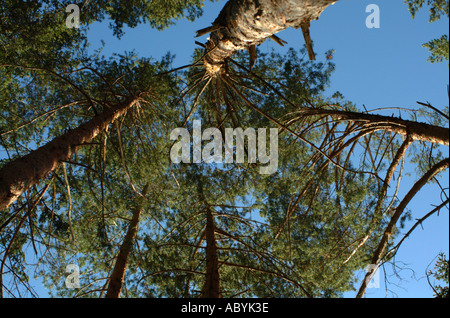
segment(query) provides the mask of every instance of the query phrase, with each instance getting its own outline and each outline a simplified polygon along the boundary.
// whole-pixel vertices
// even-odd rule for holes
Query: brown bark
[[[338,120],[345,120],[363,124],[365,128],[372,128],[375,130],[383,130],[392,132],[407,136],[413,140],[425,141],[449,146],[449,128],[430,125],[429,124],[401,119],[401,118],[370,114],[336,110],[318,109],[308,109],[301,112],[301,116],[322,115],[327,115]]]
[[[217,252],[217,248],[215,236],[215,230],[216,232],[212,211],[207,207],[207,222],[205,231],[206,233],[206,240],[207,244],[206,249],[206,277],[205,284],[203,290],[203,298],[221,298],[220,287],[219,264]]]
[[[138,206],[134,209],[133,216],[129,224],[128,229],[118,253],[115,265],[111,275],[107,291],[106,298],[119,298],[121,291],[130,253],[131,253],[133,242],[136,236],[138,229],[139,222],[142,211],[142,202]],[[149,185],[147,184],[144,189],[142,193],[142,201],[143,201],[147,193]]]
[[[7,208],[11,204],[23,193],[39,182],[42,178],[46,177],[49,173],[58,169],[62,161],[67,161],[77,150],[82,145],[91,141],[110,124],[122,115],[138,101],[138,99],[125,102],[117,106],[107,109],[102,113],[96,116],[89,121],[70,131],[56,138],[34,151],[5,165],[0,171],[0,211]]]
[[[229,0],[213,24],[212,28],[207,28],[198,32],[199,35],[211,31],[210,39],[206,45],[207,53],[204,60],[206,70],[210,75],[214,76],[220,73],[226,59],[236,52],[251,46],[258,45],[275,34],[290,27],[298,28],[309,25],[310,21],[318,19],[321,13],[330,5],[338,0]],[[311,43],[307,43],[309,53],[311,56],[310,47]]]
[[[371,271],[367,273],[359,290],[356,297],[360,298],[364,295],[368,285],[377,268],[385,250],[394,232],[397,223],[404,211],[406,207],[414,197],[426,183],[433,179],[437,174],[444,170],[449,168],[450,162],[449,157],[436,164],[419,180],[418,180],[397,207],[387,227],[386,228],[378,246],[373,255],[371,263],[376,266]]]
[[[303,33],[304,38],[308,54],[310,60],[316,60],[315,54],[313,50],[313,45],[312,40],[310,34],[310,29],[309,31],[310,26],[310,22],[308,21],[306,22],[301,24],[301,28]]]

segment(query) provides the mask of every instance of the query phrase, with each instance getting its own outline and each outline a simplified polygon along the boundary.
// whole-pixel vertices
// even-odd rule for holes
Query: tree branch
[[[395,210],[395,212],[386,228],[378,246],[373,255],[371,263],[374,267],[371,271],[367,273],[357,294],[356,298],[362,298],[373,275],[379,266],[379,262],[385,249],[387,246],[393,234],[396,224],[406,207],[423,186],[436,176],[440,172],[448,168],[450,164],[450,159],[448,158],[436,164],[428,171],[416,182]]]

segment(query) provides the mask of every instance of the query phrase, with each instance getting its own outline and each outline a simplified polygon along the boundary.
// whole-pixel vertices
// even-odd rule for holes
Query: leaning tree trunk
[[[308,48],[310,47],[310,42],[308,29],[310,21],[318,19],[321,14],[329,5],[333,4],[338,0],[229,0],[211,27],[198,31],[198,36],[211,31],[210,39],[206,45],[207,53],[204,60],[206,71],[213,76],[219,74],[223,67],[225,60],[238,51],[249,48],[262,43],[268,38],[273,36],[277,33],[291,27],[298,28],[302,28]]]
[[[93,139],[110,124],[122,115],[138,101],[138,98],[133,100],[125,102],[114,107],[109,108],[89,121],[70,131],[56,138],[34,151],[5,165],[0,171],[0,211],[7,208],[11,204],[24,192],[28,190],[53,171],[57,170],[63,161],[67,161],[77,150],[80,146],[91,141]]]
[[[147,194],[149,183],[144,188],[142,195],[142,200],[140,204],[135,207],[132,218],[129,224],[128,229],[118,253],[115,265],[111,275],[107,291],[106,298],[119,298],[121,291],[130,253],[131,253],[133,242],[136,237],[137,232],[141,213],[142,213],[143,207],[142,207],[144,198]]]

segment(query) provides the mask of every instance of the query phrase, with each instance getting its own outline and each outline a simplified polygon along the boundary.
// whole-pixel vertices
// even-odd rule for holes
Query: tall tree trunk
[[[24,192],[28,190],[51,172],[57,170],[62,161],[67,161],[77,150],[82,145],[91,141],[110,124],[122,115],[138,101],[138,98],[131,101],[127,101],[114,107],[106,109],[104,112],[96,116],[89,121],[70,131],[56,138],[34,151],[5,165],[0,171],[0,211],[7,208],[11,204]]]
[[[211,209],[207,206],[207,222],[205,232],[206,230],[206,240],[207,244],[206,249],[206,277],[205,284],[203,290],[203,298],[221,298],[220,289],[219,262],[218,259],[216,242],[215,235],[215,226],[213,217]]]
[[[142,211],[142,205],[148,190],[149,184],[144,187],[142,194],[141,203],[136,206],[134,210],[132,219],[129,224],[128,229],[118,253],[115,265],[111,275],[107,291],[106,298],[119,298],[121,291],[130,253],[133,245],[133,242],[136,236],[138,229],[139,222]]]
[[[205,66],[208,73],[213,76],[218,75],[223,68],[225,60],[236,52],[262,43],[268,38],[273,36],[277,33],[290,27],[301,28],[304,34],[309,25],[310,21],[318,19],[320,15],[329,5],[333,4],[338,0],[229,0],[211,27],[197,32],[199,36],[211,30],[210,39],[206,45],[207,53],[204,60]]]

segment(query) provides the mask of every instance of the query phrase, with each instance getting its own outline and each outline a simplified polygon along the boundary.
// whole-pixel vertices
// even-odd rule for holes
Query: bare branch
[[[406,195],[395,210],[395,212],[391,218],[390,222],[386,228],[378,246],[373,255],[371,263],[377,267],[379,267],[379,262],[381,259],[384,251],[387,246],[395,228],[396,224],[400,217],[403,213],[406,207],[409,203],[425,184],[426,184],[431,180],[439,173],[444,170],[449,168],[450,163],[450,159],[448,158],[443,160],[435,165],[428,171],[415,183],[411,189]],[[356,298],[361,298],[364,294],[369,282],[376,270],[375,267],[372,271],[367,273],[357,294]]]

